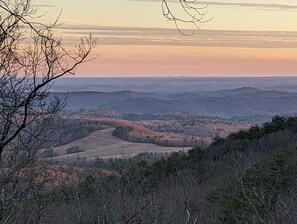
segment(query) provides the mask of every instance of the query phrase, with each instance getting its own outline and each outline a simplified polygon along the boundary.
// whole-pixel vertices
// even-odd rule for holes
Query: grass
[[[128,142],[112,136],[113,128],[110,127],[103,130],[96,131],[92,133],[88,136],[84,138],[74,141],[65,145],[54,148],[54,152],[57,156],[52,159],[57,160],[75,160],[80,157],[81,158],[86,158],[87,160],[91,160],[99,157],[101,158],[124,157],[129,157],[134,156],[140,153],[149,152],[154,152],[158,153],[165,152],[171,152],[185,150],[190,148],[178,147],[165,147],[147,143],[138,143]],[[67,154],[67,150],[71,147],[77,147],[78,146],[82,152],[75,153],[71,154]]]

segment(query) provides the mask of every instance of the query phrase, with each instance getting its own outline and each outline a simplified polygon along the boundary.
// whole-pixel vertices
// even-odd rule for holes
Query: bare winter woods
[[[74,74],[75,68],[86,60],[90,52],[96,44],[96,40],[90,36],[82,39],[72,52],[65,49],[60,40],[54,36],[55,29],[59,24],[58,19],[49,24],[38,23],[40,17],[36,7],[28,0],[13,1],[0,1],[0,167],[1,171],[0,186],[0,220],[4,223],[35,223],[39,221],[47,206],[47,198],[51,198],[51,193],[46,197],[47,191],[47,183],[51,177],[47,173],[47,164],[38,159],[40,150],[46,142],[55,140],[50,138],[55,130],[54,121],[63,107],[63,101],[59,99],[50,99],[47,92],[55,80],[61,77]]]
[[[209,122],[209,118],[197,119],[198,114],[122,114],[127,120],[112,117],[110,112],[106,118],[91,117],[95,111],[63,111],[66,101],[51,94],[50,90],[55,81],[63,77],[74,75],[77,67],[90,59],[91,52],[98,42],[90,35],[81,39],[77,45],[70,48],[63,45],[63,41],[55,36],[55,30],[60,25],[58,19],[48,24],[39,22],[42,16],[30,0],[0,0],[0,223],[62,223],[95,223],[99,224],[120,223],[130,224],[135,223],[151,224],[184,223],[297,223],[296,189],[297,171],[296,166],[297,150],[297,118],[274,116],[272,120],[261,125],[253,125],[242,123],[234,124],[218,117]],[[76,160],[56,160],[54,148],[78,140],[106,127],[113,128],[113,135],[126,141],[152,143],[164,146],[189,146],[194,148],[187,151],[168,153],[144,153],[131,157],[124,155],[114,157],[89,159],[85,157],[78,157],[82,151],[78,146],[68,147],[65,153],[77,156]],[[205,7],[195,1],[177,0],[178,8],[185,16],[177,17],[169,1],[162,0],[163,14],[168,20],[173,21],[180,33],[184,35],[193,35],[183,32],[179,24],[191,24],[197,29],[200,23],[208,21],[205,17]],[[134,120],[142,116],[155,118],[150,120]],[[112,116],[121,116],[117,112],[112,112]]]

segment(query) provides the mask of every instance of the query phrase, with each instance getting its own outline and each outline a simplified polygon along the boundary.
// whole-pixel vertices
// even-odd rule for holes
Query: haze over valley
[[[62,158],[84,158],[93,159],[97,157],[114,157],[121,156],[125,150],[120,150],[128,147],[124,144],[130,144],[131,150],[126,150],[129,156],[145,152],[145,147],[150,152],[176,151],[183,147],[207,146],[217,137],[225,137],[233,132],[247,129],[252,125],[260,125],[277,115],[289,116],[295,115],[297,111],[297,78],[122,78],[66,78],[56,82],[51,91],[51,96],[59,97],[66,99],[63,115],[74,122],[78,121],[96,123],[98,127],[93,127],[95,131],[74,137],[72,142],[67,139],[67,145],[55,148],[51,157],[66,155]],[[109,133],[111,138],[123,141],[120,146],[116,146],[111,142],[103,146],[110,148],[110,153],[106,153],[106,148],[100,147],[100,141],[105,142],[101,135],[98,147],[93,148],[94,142],[87,136],[97,136],[101,129],[105,133]],[[67,148],[78,147],[78,152],[74,152],[67,156]],[[78,142],[80,137],[87,138],[82,145]],[[132,144],[146,144],[146,146],[136,145]]]
[[[28,0],[0,0],[0,223],[35,224],[260,224],[297,224],[297,2],[292,0],[258,0],[253,2],[224,0],[205,1],[195,0],[114,0],[110,1]]]

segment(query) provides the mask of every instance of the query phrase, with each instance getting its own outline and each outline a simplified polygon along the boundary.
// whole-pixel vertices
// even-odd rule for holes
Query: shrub
[[[67,149],[67,154],[72,154],[82,152],[82,150],[78,147],[80,146],[74,146]]]

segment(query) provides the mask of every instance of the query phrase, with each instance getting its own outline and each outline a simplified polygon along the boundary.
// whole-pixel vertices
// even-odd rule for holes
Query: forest
[[[77,41],[70,36],[85,33],[84,25],[76,26],[77,30],[61,29],[60,13],[50,22],[43,22],[47,14],[39,11],[40,7],[57,8],[44,2],[38,6],[34,0],[0,0],[0,222],[6,224],[12,223],[95,224],[111,224],[115,223],[136,224],[225,223],[229,224],[246,223],[297,224],[297,116],[275,116],[296,113],[296,93],[266,90],[245,87],[231,90],[187,93],[186,92],[166,94],[162,91],[156,94],[127,91],[108,93],[85,91],[67,94],[51,91],[56,81],[62,78],[71,77],[80,71],[78,67],[97,75],[97,67],[93,64],[83,65],[97,59],[93,52],[99,40],[91,33],[82,37]],[[177,0],[173,6],[171,1],[161,0],[161,16],[173,23],[175,33],[183,37],[192,36],[202,23],[208,22],[206,6],[202,6],[195,1]],[[200,61],[209,68],[206,58],[196,61],[196,54],[192,57],[183,59],[185,63],[177,67],[171,66],[176,58],[181,58],[180,54],[168,56],[170,66],[158,62],[161,57],[151,54],[151,61],[158,61],[157,65],[163,68],[159,72],[180,68],[192,67],[187,71],[201,71]],[[282,47],[285,57],[274,57],[284,66],[274,70],[284,72],[283,67],[289,67],[296,64],[292,57],[296,52],[287,55],[291,45],[284,44],[288,40],[278,34],[266,53]],[[238,71],[265,64],[268,74],[271,70],[271,61],[262,59],[264,52],[257,58],[246,58],[247,64],[242,63]],[[136,153],[125,156],[122,144],[132,148],[143,142],[155,147],[153,153]],[[98,158],[98,141],[113,142],[106,151],[111,152],[118,145],[121,151]],[[144,64],[150,62],[140,55],[131,55],[125,59],[134,58],[139,63],[142,72],[147,70]],[[210,57],[225,68],[226,58],[233,63],[239,54],[229,57]],[[88,136],[95,148],[89,158],[76,156],[85,153],[90,146],[83,138]],[[200,57],[213,54],[213,38],[208,38],[209,46]],[[263,44],[270,33],[264,35],[257,32],[258,44]],[[264,7],[270,9],[292,8],[285,5],[272,4]],[[161,39],[157,40],[149,32],[150,40],[146,43],[164,44]],[[253,41],[239,46],[242,51],[251,46],[258,50]],[[115,44],[116,51],[124,46],[130,50],[136,46],[121,42],[121,46]],[[121,57],[109,64],[110,70],[118,60],[122,66],[118,72],[125,67]],[[57,161],[57,146],[66,146],[59,155],[63,158]],[[143,26],[143,31],[154,31],[159,34],[164,29],[149,29]],[[112,18],[117,14],[109,13],[107,24],[113,24]],[[271,120],[260,125],[257,121],[273,116]],[[238,38],[252,40],[243,31]],[[63,30],[68,35],[64,42],[60,37]],[[229,43],[227,51],[239,49]],[[167,146],[182,146],[178,152]],[[116,33],[117,27],[109,26],[111,33]],[[160,152],[159,144],[170,150]],[[251,4],[244,3],[238,5],[247,9]],[[190,25],[194,29],[182,29],[182,25]],[[131,28],[138,38],[142,38],[136,29]],[[123,27],[120,32],[130,32],[128,27]],[[263,8],[263,4],[252,4],[253,7]],[[80,145],[66,145],[79,140]],[[168,46],[179,39],[174,36]],[[223,6],[239,6],[233,2]],[[145,43],[142,49],[153,48]],[[175,14],[176,7],[183,15]],[[238,123],[233,123],[229,118],[235,118]],[[67,156],[73,156],[74,160],[67,160]],[[112,60],[118,55],[109,54]],[[193,45],[187,49],[198,49]],[[282,44],[276,45],[283,38]],[[290,71],[297,71],[294,66]],[[218,42],[215,46],[223,46]]]
[[[41,193],[40,198],[50,194],[47,208],[41,218],[43,223],[297,223],[296,203],[297,151],[296,147],[297,141],[297,117],[291,117],[287,118],[276,116],[270,122],[266,122],[263,126],[254,126],[247,130],[233,133],[224,138],[216,138],[211,145],[204,149],[198,148],[193,148],[187,152],[178,152],[163,156],[155,157],[149,154],[128,159],[97,160],[92,163],[80,163],[78,168],[72,167],[72,174],[76,172],[82,181],[71,181]],[[32,201],[29,207],[37,205]],[[16,221],[22,216],[13,217]],[[30,213],[24,212],[24,218]]]

